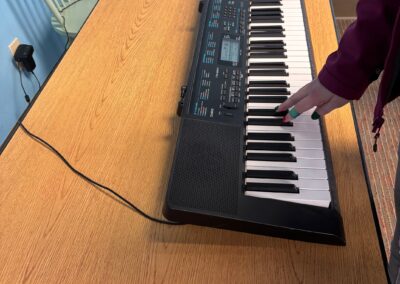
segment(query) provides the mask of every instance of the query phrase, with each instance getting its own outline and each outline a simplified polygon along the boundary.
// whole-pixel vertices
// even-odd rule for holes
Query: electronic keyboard
[[[313,79],[312,55],[303,0],[210,0],[200,2],[199,9],[201,15],[196,47],[187,86],[182,87],[178,110],[181,121],[164,208],[164,216],[170,220],[194,224],[286,238],[340,245],[346,244],[334,180],[333,169],[323,121],[311,119],[312,110],[302,114],[292,122],[284,123],[282,118],[287,112],[276,113],[276,107]]]

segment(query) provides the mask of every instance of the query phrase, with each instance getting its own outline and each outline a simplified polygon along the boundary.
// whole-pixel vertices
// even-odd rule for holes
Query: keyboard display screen
[[[238,40],[225,38],[222,40],[221,51],[221,58],[219,58],[223,61],[227,61],[235,63],[239,63],[239,57],[240,43]]]

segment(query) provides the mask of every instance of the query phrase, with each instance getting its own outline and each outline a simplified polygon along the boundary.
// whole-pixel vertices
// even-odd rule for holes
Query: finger
[[[316,96],[310,95],[308,96],[307,96],[301,100],[296,104],[293,107],[298,114],[300,114],[316,106],[318,102],[316,99]],[[283,120],[284,122],[288,122],[292,120],[298,116],[292,117],[294,116],[290,114],[293,113],[293,110],[290,110],[288,114],[285,116]]]
[[[347,103],[348,101],[346,100],[335,96],[330,100],[324,104],[320,106],[317,107],[312,116],[313,119],[318,119],[319,117],[327,114],[333,110],[341,107]]]
[[[306,85],[304,86],[294,94],[291,96],[278,107],[277,112],[281,112],[286,110],[288,109],[304,98],[307,94],[308,93],[307,88],[308,85]]]

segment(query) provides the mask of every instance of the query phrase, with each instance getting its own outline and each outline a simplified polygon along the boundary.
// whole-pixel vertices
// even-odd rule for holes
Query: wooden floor
[[[397,150],[399,139],[400,122],[398,119],[400,112],[400,100],[396,100],[385,108],[385,124],[381,131],[381,137],[379,140],[379,149],[377,153],[372,152],[373,139],[372,126],[373,111],[375,106],[379,85],[379,79],[368,88],[368,89],[360,100],[354,102],[355,115],[357,120],[369,178],[381,229],[387,255],[389,256],[390,245],[396,221],[393,190],[398,159]],[[336,25],[341,36],[344,31],[351,23],[356,18],[337,18]]]

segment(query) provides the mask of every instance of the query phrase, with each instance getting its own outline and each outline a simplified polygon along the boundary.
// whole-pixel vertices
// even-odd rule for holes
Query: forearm
[[[394,1],[388,0],[360,0],[357,6],[357,20],[347,29],[340,42],[338,50],[329,56],[325,65],[318,77],[320,81],[327,89],[341,97],[348,99],[359,99],[372,81],[376,80],[384,65],[385,59],[389,49],[395,14],[396,10],[392,6]]]

